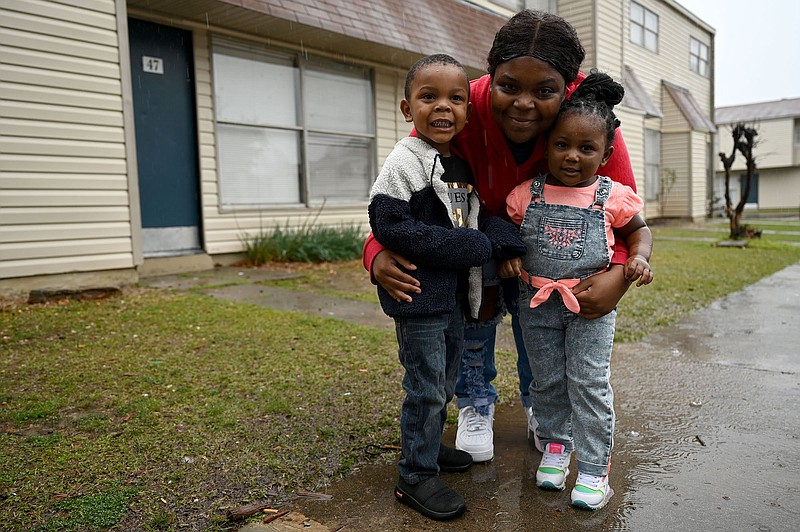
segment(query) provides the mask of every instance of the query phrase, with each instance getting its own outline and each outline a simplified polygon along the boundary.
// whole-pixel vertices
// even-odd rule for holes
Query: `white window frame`
[[[215,85],[225,85],[213,63],[244,54],[249,61],[263,62],[268,68],[291,66],[293,81],[279,89],[280,101],[293,101],[294,113],[267,104],[260,106],[259,114],[252,117],[221,116],[222,108],[236,107],[237,101],[225,106],[225,95],[214,88],[214,117],[217,155],[218,199],[222,210],[238,210],[274,208],[365,205],[375,173],[376,118],[373,75],[370,68],[337,62],[304,54],[253,45],[222,38],[213,38],[212,43],[212,78]],[[329,83],[355,81],[352,92],[339,88],[339,92],[354,101],[329,101],[330,109],[316,106],[317,114],[311,117],[311,98],[325,98],[325,95],[309,94],[306,88],[315,73],[319,74],[317,83],[327,75]],[[326,110],[352,114],[355,107],[358,119],[348,124],[344,118],[341,126]],[[276,167],[282,175],[276,182],[269,179],[269,171]],[[257,93],[263,88],[250,92],[249,101],[258,100]],[[246,145],[233,141],[240,138],[254,141]]]
[[[689,66],[691,71],[707,78],[710,74],[710,49],[708,45],[693,37],[690,37],[689,58]]]
[[[640,4],[631,1],[630,14],[630,41],[655,53],[659,51],[658,43],[659,37],[659,18],[656,13]]]

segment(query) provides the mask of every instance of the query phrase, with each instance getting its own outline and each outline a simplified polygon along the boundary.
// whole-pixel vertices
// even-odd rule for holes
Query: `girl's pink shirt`
[[[613,229],[625,226],[643,208],[643,200],[628,186],[613,181],[609,197],[605,204],[605,227],[609,249],[609,258],[613,257],[615,240]],[[545,184],[544,189],[544,196],[547,203],[566,205],[577,207],[586,207],[593,204],[599,180],[587,187],[576,187],[556,186]],[[532,179],[517,186],[511,191],[506,200],[507,212],[512,222],[517,225],[521,225],[527,208],[532,198],[530,187]]]

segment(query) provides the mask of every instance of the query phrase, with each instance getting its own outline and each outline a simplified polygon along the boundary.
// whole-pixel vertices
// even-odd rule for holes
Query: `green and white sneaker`
[[[540,489],[553,490],[564,490],[566,477],[569,473],[568,467],[572,452],[566,450],[563,444],[551,442],[545,446],[542,459],[536,473],[536,484]]]
[[[579,472],[575,486],[571,493],[571,502],[574,507],[590,510],[597,510],[605,506],[614,493],[613,489],[609,485],[607,475],[602,477],[590,475]]]

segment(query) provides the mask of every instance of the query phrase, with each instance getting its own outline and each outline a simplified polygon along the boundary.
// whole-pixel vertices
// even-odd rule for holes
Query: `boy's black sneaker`
[[[430,519],[439,520],[446,520],[455,518],[463,514],[466,509],[466,502],[460,495],[448,487],[438,476],[433,476],[411,486],[400,477],[394,492],[398,501],[411,507]]]
[[[441,444],[437,460],[441,472],[463,472],[468,470],[473,463],[473,459],[469,453]]]

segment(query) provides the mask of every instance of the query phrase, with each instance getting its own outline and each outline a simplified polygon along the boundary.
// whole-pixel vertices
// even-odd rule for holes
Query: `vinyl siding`
[[[797,210],[800,205],[800,173],[796,167],[794,168],[786,168],[762,171],[759,171],[759,196],[758,207],[766,209],[775,208],[790,209]]]
[[[624,8],[624,2],[604,2],[595,9],[597,36],[597,53],[593,63],[585,65],[585,69],[593,66],[613,77],[616,81],[621,81],[623,77],[624,57],[624,44],[628,34],[623,31],[627,29],[626,22],[627,13]]]
[[[572,24],[576,31],[585,50],[586,56],[582,67],[582,71],[587,71],[595,66],[596,58],[596,49],[595,26],[594,18],[595,12],[594,5],[596,0],[558,0],[558,14]]]
[[[757,143],[754,149],[758,169],[766,169],[788,167],[794,164],[793,142],[794,124],[794,119],[790,118],[771,120],[760,120],[757,124],[747,123],[748,127],[754,126],[758,132],[756,139]],[[731,124],[719,124],[719,140],[720,150],[729,155],[732,147]],[[745,160],[738,151],[732,169],[736,171],[743,171],[745,167]],[[717,156],[715,168],[720,171],[724,170],[722,164]]]
[[[704,132],[693,131],[690,135],[690,149],[689,156],[690,174],[691,178],[688,184],[690,188],[690,193],[687,199],[689,211],[688,216],[693,219],[699,219],[704,217],[708,210],[707,200],[708,176],[708,155],[710,135]]]
[[[665,193],[661,200],[661,215],[665,217],[685,217],[689,215],[689,199],[691,191],[690,175],[690,137],[688,133],[663,133],[661,147],[662,161],[662,180],[665,172],[675,172],[675,180],[668,192]]]
[[[52,2],[41,0],[5,0],[0,8],[0,141],[3,146],[0,161],[0,278],[124,268],[133,268],[130,203],[117,26],[114,0],[101,0]]]

